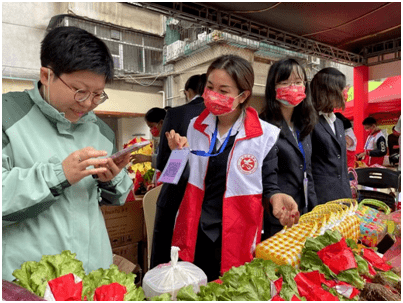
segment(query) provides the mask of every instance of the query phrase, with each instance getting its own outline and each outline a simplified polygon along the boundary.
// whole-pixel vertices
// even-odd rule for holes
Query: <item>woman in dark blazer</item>
[[[318,72],[311,81],[312,102],[319,115],[319,120],[312,133],[312,171],[318,204],[322,204],[334,200],[352,197],[349,181],[347,167],[346,142],[344,132],[343,122],[333,114],[335,108],[345,108],[345,95],[346,79],[345,75],[335,68],[325,68]]]
[[[277,62],[271,66],[268,74],[265,93],[266,105],[261,118],[281,128],[281,131],[276,145],[278,157],[277,179],[277,183],[282,192],[292,196],[298,204],[301,215],[311,210],[317,203],[313,180],[311,172],[311,158],[312,150],[310,134],[317,120],[317,115],[310,98],[310,90],[307,84],[307,78],[304,70],[295,59],[286,58]],[[283,228],[277,219],[269,213],[265,213],[264,226],[264,233],[262,236],[262,240],[272,236]]]
[[[186,167],[177,185],[166,183],[163,184],[157,202],[156,209],[155,224],[153,234],[153,240],[150,264],[150,269],[162,263],[166,263],[170,261],[171,243],[176,215],[183,197],[188,180],[189,172],[188,165]],[[188,104],[169,109],[166,116],[162,127],[160,139],[159,152],[157,158],[157,169],[162,172],[167,162],[171,152],[165,133],[174,130],[182,136],[186,136],[189,123],[191,119],[199,115],[205,108],[202,96],[206,81],[206,74],[201,75],[194,75],[189,78],[185,85],[185,93]]]

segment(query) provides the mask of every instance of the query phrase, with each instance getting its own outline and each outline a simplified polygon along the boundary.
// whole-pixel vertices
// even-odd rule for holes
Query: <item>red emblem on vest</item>
[[[246,174],[250,174],[254,173],[257,169],[257,161],[256,157],[250,154],[245,154],[240,157],[237,163],[238,168],[242,173]]]

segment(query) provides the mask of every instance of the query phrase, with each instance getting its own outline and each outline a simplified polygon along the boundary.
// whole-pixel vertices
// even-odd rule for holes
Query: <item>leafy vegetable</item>
[[[72,273],[81,278],[83,278],[85,274],[83,263],[75,258],[76,254],[72,253],[67,249],[60,254],[52,255],[43,255],[39,262],[31,261],[24,262],[21,266],[21,269],[17,269],[13,272],[13,276],[17,279],[15,283],[33,292],[43,298],[48,281],[52,280],[61,276]]]
[[[158,296],[153,297],[149,300],[152,301],[171,301],[171,294],[167,293],[163,293],[165,294],[162,294]]]
[[[365,282],[363,278],[361,278],[357,269],[358,268],[353,268],[340,272],[337,276],[337,278],[338,280],[346,282],[357,288],[361,290],[364,288],[365,284]]]
[[[354,253],[354,256],[357,263],[358,269],[358,271],[360,275],[371,276],[368,265],[367,261],[358,254]]]
[[[177,296],[177,300],[188,301],[198,301],[200,300],[197,294],[196,295],[193,289],[193,285],[189,285],[187,286],[182,288],[178,291]]]
[[[325,275],[326,279],[330,279],[335,278],[335,274],[323,263],[317,254],[317,251],[311,250],[310,250],[306,247],[305,246],[302,250],[301,254],[300,269],[304,271],[313,271],[317,270]]]
[[[116,265],[112,264],[109,269],[103,269],[101,268],[90,273],[83,278],[83,293],[82,298],[87,298],[88,301],[93,300],[95,290],[99,287],[103,285],[107,285],[116,282],[126,287],[127,292],[124,297],[124,301],[141,301],[145,299],[144,292],[141,287],[137,288],[134,282],[136,275],[132,273],[127,274],[118,270],[118,268]]]
[[[383,277],[389,281],[393,283],[397,283],[401,281],[401,278],[396,274],[392,271],[382,272],[380,270],[379,274]]]
[[[289,265],[284,265],[279,268],[278,274],[279,273],[283,278],[283,282],[282,287],[280,291],[280,296],[287,301],[290,301],[294,294],[295,295],[299,295],[299,293],[297,285],[294,279],[296,275],[297,275],[299,271],[291,266]]]
[[[352,249],[358,249],[358,245],[357,244],[354,240],[350,239],[346,239],[346,242],[348,246]]]

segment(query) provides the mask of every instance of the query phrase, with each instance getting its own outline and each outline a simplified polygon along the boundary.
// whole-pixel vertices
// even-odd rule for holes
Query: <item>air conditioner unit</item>
[[[310,57],[310,63],[313,64],[319,65],[320,63],[320,59],[316,57]]]

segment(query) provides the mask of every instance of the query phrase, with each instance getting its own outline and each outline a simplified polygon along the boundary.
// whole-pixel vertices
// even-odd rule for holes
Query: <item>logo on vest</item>
[[[250,154],[244,154],[246,155],[242,155],[238,160],[237,164],[238,168],[242,173],[246,174],[250,174],[254,173],[257,169],[257,161],[256,157]]]

